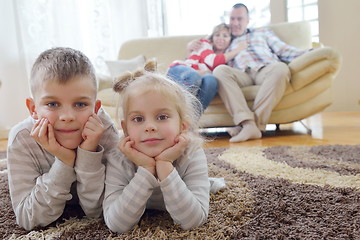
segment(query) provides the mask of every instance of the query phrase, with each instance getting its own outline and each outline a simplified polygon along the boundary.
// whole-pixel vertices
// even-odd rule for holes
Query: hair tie
[[[137,78],[144,75],[146,70],[146,72],[155,72],[157,69],[157,62],[153,59],[151,59],[147,61],[142,69],[139,69],[132,73],[133,72],[127,72],[116,78],[115,77],[115,82],[113,88],[114,91],[116,92],[120,92],[126,88],[129,84]]]

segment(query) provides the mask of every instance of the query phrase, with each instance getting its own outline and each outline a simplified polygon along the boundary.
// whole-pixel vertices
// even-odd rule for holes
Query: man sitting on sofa
[[[291,76],[290,71],[286,63],[310,50],[301,50],[288,45],[279,39],[270,28],[265,28],[251,29],[247,28],[249,21],[248,8],[243,3],[238,3],[233,6],[230,16],[230,27],[235,38],[228,49],[230,51],[242,41],[246,41],[248,45],[247,50],[241,52],[231,61],[224,65],[219,66],[214,69],[213,73],[219,82],[219,87],[218,91],[219,95],[222,99],[227,110],[232,116],[235,127],[227,132],[231,135],[230,142],[238,142],[261,138],[262,134],[270,117],[272,110],[281,99],[285,91],[286,85],[289,81]],[[260,89],[256,95],[252,109],[250,109],[242,92],[241,87],[250,85],[260,85]],[[196,47],[195,42],[188,47]]]

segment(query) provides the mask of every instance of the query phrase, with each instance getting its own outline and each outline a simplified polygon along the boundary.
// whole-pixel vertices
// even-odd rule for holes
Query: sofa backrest
[[[186,55],[186,46],[191,40],[203,37],[203,35],[192,35],[190,36],[173,36],[146,38],[141,38],[127,41],[123,43],[121,47],[119,52],[118,59],[130,59],[142,54],[146,57],[146,59],[156,58],[158,64],[158,68],[161,72],[165,72],[168,68],[169,64],[175,60],[185,59]]]
[[[189,36],[177,36],[155,37],[142,38],[130,40],[123,43],[119,50],[118,59],[131,59],[139,55],[144,55],[147,59],[156,58],[159,70],[165,73],[170,63],[176,60],[186,59],[186,46],[191,40],[205,37],[202,35],[191,35]],[[301,22],[287,23],[282,23],[270,25],[270,26],[279,37],[285,42],[295,47],[303,49],[311,47],[311,38],[310,23],[306,21]]]
[[[276,33],[279,38],[288,44],[297,48],[302,49],[307,49],[312,47],[311,29],[310,22],[306,21],[301,21],[299,22],[285,23],[281,23],[270,25],[269,27]]]

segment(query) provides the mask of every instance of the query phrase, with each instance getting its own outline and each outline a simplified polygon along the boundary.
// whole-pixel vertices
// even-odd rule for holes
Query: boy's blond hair
[[[137,96],[141,97],[141,94],[148,92],[156,92],[175,104],[176,109],[179,114],[181,122],[189,124],[189,132],[193,138],[198,143],[202,142],[198,129],[199,129],[199,124],[200,114],[202,111],[201,104],[197,98],[185,89],[173,81],[172,81],[162,74],[155,73],[156,63],[154,60],[147,62],[143,70],[139,70],[134,73],[127,73],[117,78],[113,88],[115,92],[121,93],[121,102],[123,114],[123,118],[126,119],[128,102],[129,98],[133,96]]]
[[[56,82],[60,84],[65,84],[71,79],[75,77],[82,76],[88,77],[93,85],[94,86],[95,94],[96,96],[97,89],[97,85],[95,73],[93,66],[88,58],[81,52],[77,50],[70,48],[60,47],[56,47],[42,52],[36,60],[33,66],[31,71],[30,82],[30,90],[33,97],[35,97],[37,89],[41,88],[42,84],[48,81],[52,81]]]

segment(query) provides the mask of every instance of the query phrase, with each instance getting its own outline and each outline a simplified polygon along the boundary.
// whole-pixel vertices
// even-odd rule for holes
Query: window
[[[289,22],[293,22],[306,20],[310,22],[312,35],[312,40],[315,42],[319,42],[319,33],[318,12],[318,0],[287,0],[287,21]]]
[[[163,27],[164,31],[156,31],[165,35],[193,35],[210,34],[215,26],[223,22],[228,23],[229,19],[230,11],[233,5],[240,1],[236,0],[223,1],[215,0],[162,0],[163,18],[164,25]],[[239,2],[244,3],[248,7],[250,14],[250,22],[249,27],[258,27],[266,25],[270,23],[270,7],[269,9],[270,0],[259,0],[255,1],[251,0],[243,0]],[[156,3],[156,0],[148,0],[148,3]],[[148,16],[154,18],[153,14]]]

